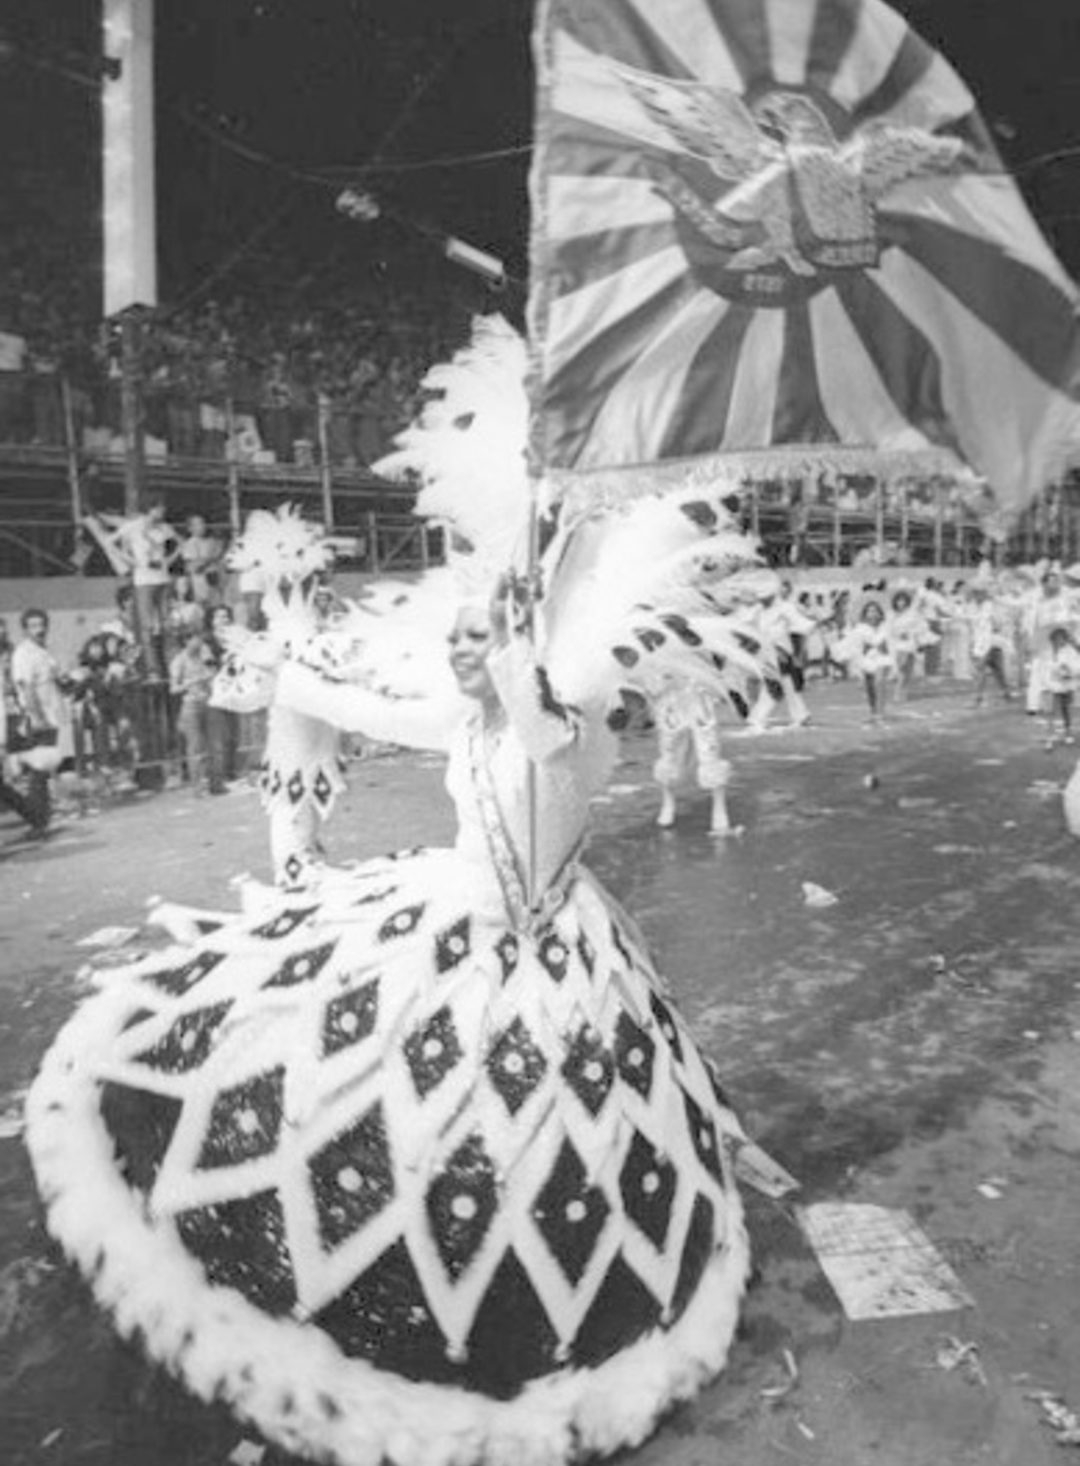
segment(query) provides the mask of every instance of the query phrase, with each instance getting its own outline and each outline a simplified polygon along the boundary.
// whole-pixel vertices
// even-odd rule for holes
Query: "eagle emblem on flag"
[[[719,250],[723,270],[741,273],[783,269],[807,282],[825,270],[875,265],[880,250],[875,206],[893,187],[918,176],[953,173],[975,166],[975,157],[959,138],[873,120],[839,138],[823,102],[802,91],[770,89],[750,104],[736,93],[702,83],[679,81],[622,67],[614,70],[652,124],[669,136],[674,156],[650,164],[656,190],[672,207],[691,263],[701,265],[716,280],[723,278],[707,268]],[[757,283],[766,298],[784,293],[784,282],[771,276]],[[738,293],[745,299],[746,281]]]

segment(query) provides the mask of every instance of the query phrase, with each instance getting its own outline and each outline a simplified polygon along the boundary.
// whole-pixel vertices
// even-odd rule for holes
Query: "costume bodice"
[[[485,731],[478,716],[460,727],[452,740],[445,784],[458,816],[455,850],[482,883],[512,908],[525,900],[532,850],[536,853],[531,895],[540,901],[569,875],[584,842],[590,801],[604,782],[610,763],[607,731],[579,724],[565,743],[534,762],[535,830],[531,832],[529,754],[519,731],[509,723],[494,731]]]

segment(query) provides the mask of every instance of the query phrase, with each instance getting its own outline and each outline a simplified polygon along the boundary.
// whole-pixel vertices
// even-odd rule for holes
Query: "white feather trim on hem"
[[[596,1369],[571,1371],[536,1380],[512,1400],[496,1400],[451,1386],[414,1382],[344,1356],[329,1338],[311,1326],[263,1314],[234,1291],[208,1283],[201,1269],[164,1230],[156,1230],[115,1168],[112,1143],[98,1116],[97,1086],[80,1067],[79,1056],[116,1025],[107,992],[84,1007],[61,1032],[31,1089],[26,1106],[27,1142],[51,1232],[86,1276],[99,1303],[111,1313],[122,1336],[139,1333],[147,1351],[204,1400],[219,1398],[287,1450],[348,1466],[489,1466],[551,1466],[641,1443],[667,1408],[693,1394],[724,1367],[749,1271],[749,1249],[742,1221],[733,1214],[727,1241],[707,1270],[693,1301],[675,1327],[640,1340]]]

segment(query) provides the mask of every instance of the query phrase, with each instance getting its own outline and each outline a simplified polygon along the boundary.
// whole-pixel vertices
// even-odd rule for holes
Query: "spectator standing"
[[[35,745],[19,753],[19,760],[27,770],[30,800],[36,824],[45,825],[51,811],[50,775],[59,768],[62,758],[62,735],[68,730],[69,720],[59,667],[46,645],[49,628],[48,615],[42,610],[30,607],[21,616],[23,638],[15,648],[11,660],[11,674],[17,701]]]
[[[969,589],[966,613],[971,629],[971,650],[976,682],[974,702],[978,708],[983,705],[988,680],[992,678],[1006,702],[1013,697],[1007,678],[1005,659],[1012,633],[1011,617],[986,583],[975,582]]]
[[[1059,738],[1067,745],[1073,745],[1075,741],[1072,729],[1072,713],[1075,691],[1080,685],[1080,654],[1066,626],[1056,625],[1049,631],[1049,648],[1044,673],[1045,696],[1047,724],[1046,728],[1047,748],[1053,750]]]
[[[9,756],[9,741],[14,743],[21,712],[11,674],[12,648],[6,623],[0,620],[0,806],[7,808],[19,816],[36,833],[44,833],[48,818],[47,811],[43,812],[8,781],[9,765],[13,761]]]
[[[210,652],[200,627],[191,627],[182,647],[171,660],[169,666],[169,688],[179,701],[176,724],[182,739],[189,783],[197,792],[201,786],[208,749],[208,705],[214,669]]]
[[[204,516],[193,514],[187,520],[187,536],[179,543],[179,555],[187,585],[188,598],[202,606],[215,602],[220,594],[220,567],[224,549],[220,541],[209,533]]]
[[[214,795],[227,793],[226,785],[237,778],[240,735],[240,715],[232,709],[218,706],[211,702],[207,709],[207,735],[209,762],[209,792]],[[221,669],[228,654],[229,633],[234,624],[234,616],[230,606],[220,605],[209,609],[207,616],[206,649],[211,667],[215,674]]]

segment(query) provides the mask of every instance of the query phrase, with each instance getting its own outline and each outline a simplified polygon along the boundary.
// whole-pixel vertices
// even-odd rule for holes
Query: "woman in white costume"
[[[205,1399],[218,1398],[287,1449],[342,1466],[547,1466],[641,1441],[668,1404],[691,1394],[724,1365],[748,1272],[748,1247],[728,1155],[744,1138],[713,1075],[668,999],[634,926],[580,863],[590,798],[604,785],[613,759],[612,689],[640,675],[710,667],[718,689],[744,688],[762,653],[721,625],[699,630],[685,578],[688,545],[704,540],[713,581],[751,561],[751,548],[699,494],[694,504],[644,504],[627,516],[626,537],[588,523],[558,545],[535,629],[546,667],[496,596],[491,617],[475,604],[457,616],[449,645],[458,698],[397,698],[326,675],[335,668],[316,641],[277,670],[276,703],[333,727],[449,750],[447,785],[460,821],[455,847],[370,861],[278,899],[258,914],[203,922],[201,934],[118,974],[76,1014],[48,1054],[28,1100],[28,1142],[51,1229],[121,1328]],[[580,599],[631,563],[627,536],[654,565],[665,525],[684,580],[661,579],[666,595],[579,620]]]

